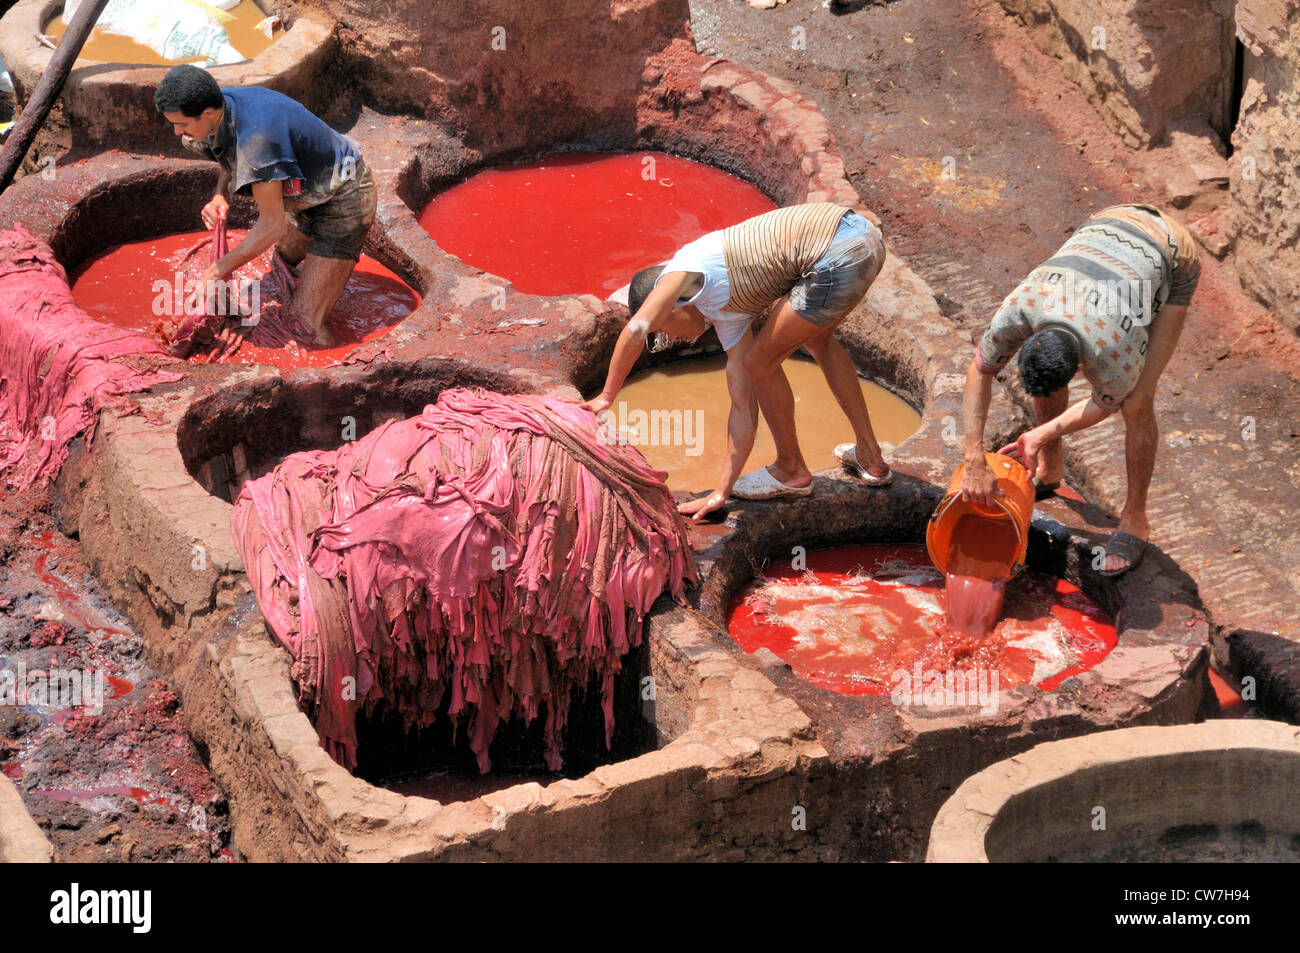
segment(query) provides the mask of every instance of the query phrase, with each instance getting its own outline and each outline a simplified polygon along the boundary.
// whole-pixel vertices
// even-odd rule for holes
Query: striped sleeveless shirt
[[[776,209],[722,230],[722,241],[731,295],[725,310],[745,314],[758,314],[788,292],[799,279],[808,273],[829,248],[840,220],[849,208],[823,202]]]

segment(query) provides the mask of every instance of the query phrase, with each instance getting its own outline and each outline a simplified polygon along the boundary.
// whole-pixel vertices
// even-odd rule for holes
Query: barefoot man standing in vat
[[[879,228],[850,209],[824,202],[774,210],[725,229],[711,232],[682,248],[665,264],[638,271],[629,288],[630,319],[617,341],[603,390],[586,405],[598,414],[610,408],[650,335],[661,333],[675,339],[695,340],[712,325],[727,356],[726,376],[731,399],[727,465],[711,495],[679,505],[680,512],[699,518],[723,505],[729,496],[763,500],[811,495],[812,479],[795,437],[794,396],[780,364],[802,346],[819,364],[838,403],[852,424],[857,442],[835,447],[835,456],[869,486],[886,486],[893,478],[875,438],[853,361],[831,332],[864,297],[883,264],[885,251]],[[775,463],[741,477],[741,471],[753,447],[760,408],[769,425],[778,451]],[[752,320],[775,305],[757,337],[750,330]]]
[[[1158,379],[1174,351],[1201,271],[1194,240],[1182,225],[1150,205],[1124,205],[1099,211],[1079,228],[1053,258],[1038,268],[1006,299],[982,339],[968,372],[965,394],[965,499],[991,506],[997,491],[994,476],[983,455],[982,444],[993,379],[1018,349],[1022,383],[1033,400],[1038,425],[1000,451],[1021,460],[1033,474],[1039,500],[1054,493],[1064,475],[1062,437],[1098,424],[1118,409],[1126,426],[1127,497],[1118,528],[1107,546],[1102,574],[1116,577],[1138,565],[1150,534],[1146,506],[1158,439],[1153,400]],[[1068,408],[1068,383],[1080,368],[1093,389],[1091,397]]]
[[[206,228],[226,219],[231,194],[251,194],[258,207],[258,220],[243,241],[201,275],[203,283],[222,279],[272,246],[290,267],[301,264],[291,312],[324,345],[334,344],[334,337],[324,323],[348,281],[376,212],[376,188],[355,141],[338,133],[296,101],[280,93],[260,87],[221,88],[207,72],[189,64],[169,69],[155,94],[155,104],[187,148],[219,163],[217,192],[201,213]],[[217,340],[228,346],[239,331],[228,324]]]

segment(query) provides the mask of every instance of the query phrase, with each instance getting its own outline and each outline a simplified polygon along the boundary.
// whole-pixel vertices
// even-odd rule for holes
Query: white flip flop
[[[838,461],[868,486],[877,487],[884,487],[890,485],[893,479],[892,469],[882,477],[875,477],[864,467],[859,462],[856,455],[856,444],[846,444],[837,445],[833,450],[833,454]]]
[[[798,498],[810,496],[813,492],[813,486],[811,482],[805,487],[795,487],[781,482],[772,476],[768,468],[764,467],[743,476],[733,486],[732,495],[740,499],[753,500],[769,500],[787,498]]]

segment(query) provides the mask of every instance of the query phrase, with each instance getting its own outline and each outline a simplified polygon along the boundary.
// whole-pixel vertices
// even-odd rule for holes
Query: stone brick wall
[[[1300,161],[1300,7],[1298,0],[1240,0],[1237,13],[1238,34],[1249,53],[1240,119],[1232,140],[1235,150],[1231,163],[1230,200],[1226,221],[1242,283],[1290,329],[1300,331],[1300,194],[1296,168]]]
[[[1176,126],[1191,128],[1207,126],[1225,140],[1229,134],[1234,58],[1233,19],[1234,0],[1000,0],[1004,8],[1024,21],[1035,44],[1045,52],[1061,60],[1067,75],[1084,90],[1095,108],[1130,145],[1146,149],[1160,142]]]

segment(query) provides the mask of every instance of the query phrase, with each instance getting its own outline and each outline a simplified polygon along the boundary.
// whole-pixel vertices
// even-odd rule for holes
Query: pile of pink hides
[[[161,368],[175,363],[153,340],[96,321],[76,306],[64,270],[49,247],[18,225],[11,231],[0,231],[0,469],[9,484],[19,490],[56,475],[67,456],[68,443],[92,424],[102,407],[123,404],[121,396],[184,376]]]
[[[235,504],[231,527],[269,628],[293,656],[292,673],[327,751],[348,768],[356,766],[356,715],[383,700],[412,727],[430,726],[445,693],[458,727],[468,721],[468,738],[483,773],[490,769],[489,746],[499,726],[515,714],[529,721],[543,715],[548,767],[561,767],[560,743],[572,691],[598,681],[603,698],[607,746],[613,731],[613,683],[623,655],[641,642],[643,617],[665,587],[681,602],[686,584],[699,581],[683,523],[662,478],[634,449],[602,441],[595,416],[580,404],[554,396],[505,396],[480,390],[454,389],[414,418],[385,424],[340,450],[294,453],[271,473],[245,484]]]

